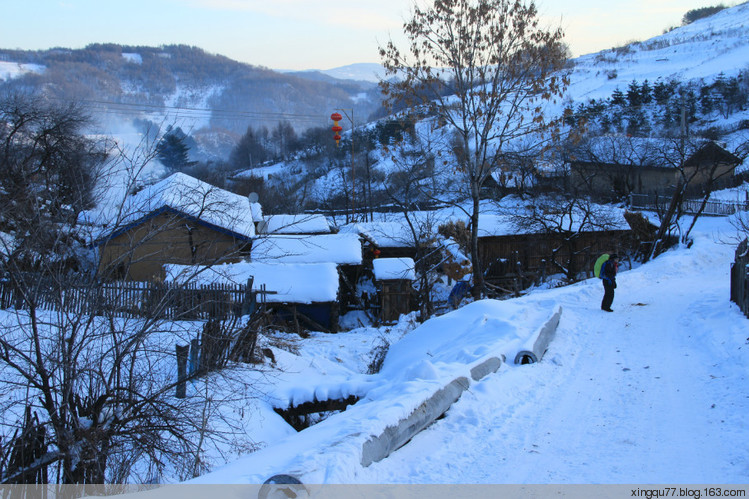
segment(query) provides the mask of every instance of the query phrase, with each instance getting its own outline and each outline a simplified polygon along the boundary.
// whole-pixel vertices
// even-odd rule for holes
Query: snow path
[[[729,300],[729,263],[733,257],[732,248],[711,243],[659,257],[651,264],[620,274],[613,315],[599,310],[602,288],[597,280],[526,297],[528,303],[555,298],[565,309],[556,336],[543,362],[528,366],[507,365],[471,388],[445,416],[385,460],[357,472],[355,476],[330,477],[343,482],[380,483],[666,483],[746,483],[749,479],[749,461],[746,451],[749,433],[746,415],[749,410],[749,323]]]

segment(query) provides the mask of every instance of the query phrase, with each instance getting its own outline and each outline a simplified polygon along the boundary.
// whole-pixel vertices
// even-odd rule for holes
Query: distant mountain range
[[[315,74],[323,75],[336,80],[351,80],[363,82],[376,83],[385,78],[385,71],[382,65],[375,63],[357,63],[336,68],[324,70],[288,71],[283,71],[302,77],[309,77],[314,78]]]
[[[181,45],[153,47],[94,44],[78,50],[60,48],[38,51],[0,50],[0,92],[27,91],[63,101],[84,102],[115,134],[131,124],[138,131],[149,123],[158,125],[177,124],[194,135],[205,151],[206,158],[222,158],[248,127],[272,129],[280,121],[286,121],[299,131],[312,126],[330,125],[329,115],[336,109],[354,109],[357,116],[365,118],[380,107],[380,95],[375,74],[378,65],[356,65],[325,71],[283,72],[237,62],[222,56],[208,53],[199,48]]]

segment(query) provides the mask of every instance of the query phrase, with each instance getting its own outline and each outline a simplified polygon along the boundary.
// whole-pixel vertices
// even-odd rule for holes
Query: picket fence
[[[239,316],[251,312],[255,302],[255,295],[251,289],[251,284],[187,284],[120,281],[93,283],[63,282],[36,276],[23,278],[22,282],[14,282],[8,279],[0,280],[0,309],[28,309],[33,305],[36,309],[121,317],[144,317],[177,320],[212,319],[225,319],[231,316]]]
[[[671,200],[670,196],[659,196],[652,194],[630,194],[629,204],[631,209],[640,210],[665,210],[668,206]],[[705,205],[702,215],[713,216],[727,216],[732,215],[740,211],[745,211],[749,210],[749,202],[735,201],[708,201]],[[684,200],[682,204],[682,209],[685,214],[693,214],[697,213],[702,205],[702,200],[694,199],[689,200]]]

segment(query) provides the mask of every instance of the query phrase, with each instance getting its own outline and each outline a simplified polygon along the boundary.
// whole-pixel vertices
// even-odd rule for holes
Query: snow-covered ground
[[[621,272],[612,314],[599,310],[602,287],[596,278],[563,288],[537,291],[512,301],[475,303],[413,329],[408,320],[394,328],[362,328],[333,335],[315,334],[300,342],[299,356],[283,352],[278,361],[290,373],[271,390],[278,399],[296,397],[296,403],[311,399],[310,393],[335,396],[345,387],[363,397],[357,405],[297,434],[268,410],[256,421],[267,428],[254,434],[274,435],[272,440],[260,443],[262,449],[194,480],[198,483],[261,483],[273,474],[292,473],[306,483],[747,483],[749,479],[749,423],[745,417],[749,408],[749,321],[729,299],[729,271],[734,252],[736,231],[727,218],[705,218],[698,223],[693,247],[675,249],[646,264]],[[391,423],[394,413],[406,414],[429,392],[481,356],[501,350],[508,354],[548,311],[560,306],[564,309],[556,335],[545,357],[537,364],[518,366],[506,362],[498,371],[473,384],[441,418],[387,458],[366,468],[360,464],[360,446],[348,444]],[[362,353],[368,351],[380,335],[393,342],[379,378],[363,375]]]

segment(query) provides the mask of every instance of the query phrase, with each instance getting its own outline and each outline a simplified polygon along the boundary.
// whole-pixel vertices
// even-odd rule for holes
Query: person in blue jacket
[[[604,296],[601,303],[601,309],[608,312],[614,312],[611,308],[612,303],[613,303],[616,285],[616,275],[618,270],[619,258],[617,254],[611,254],[608,260],[604,262],[601,268],[600,273],[604,288]]]

